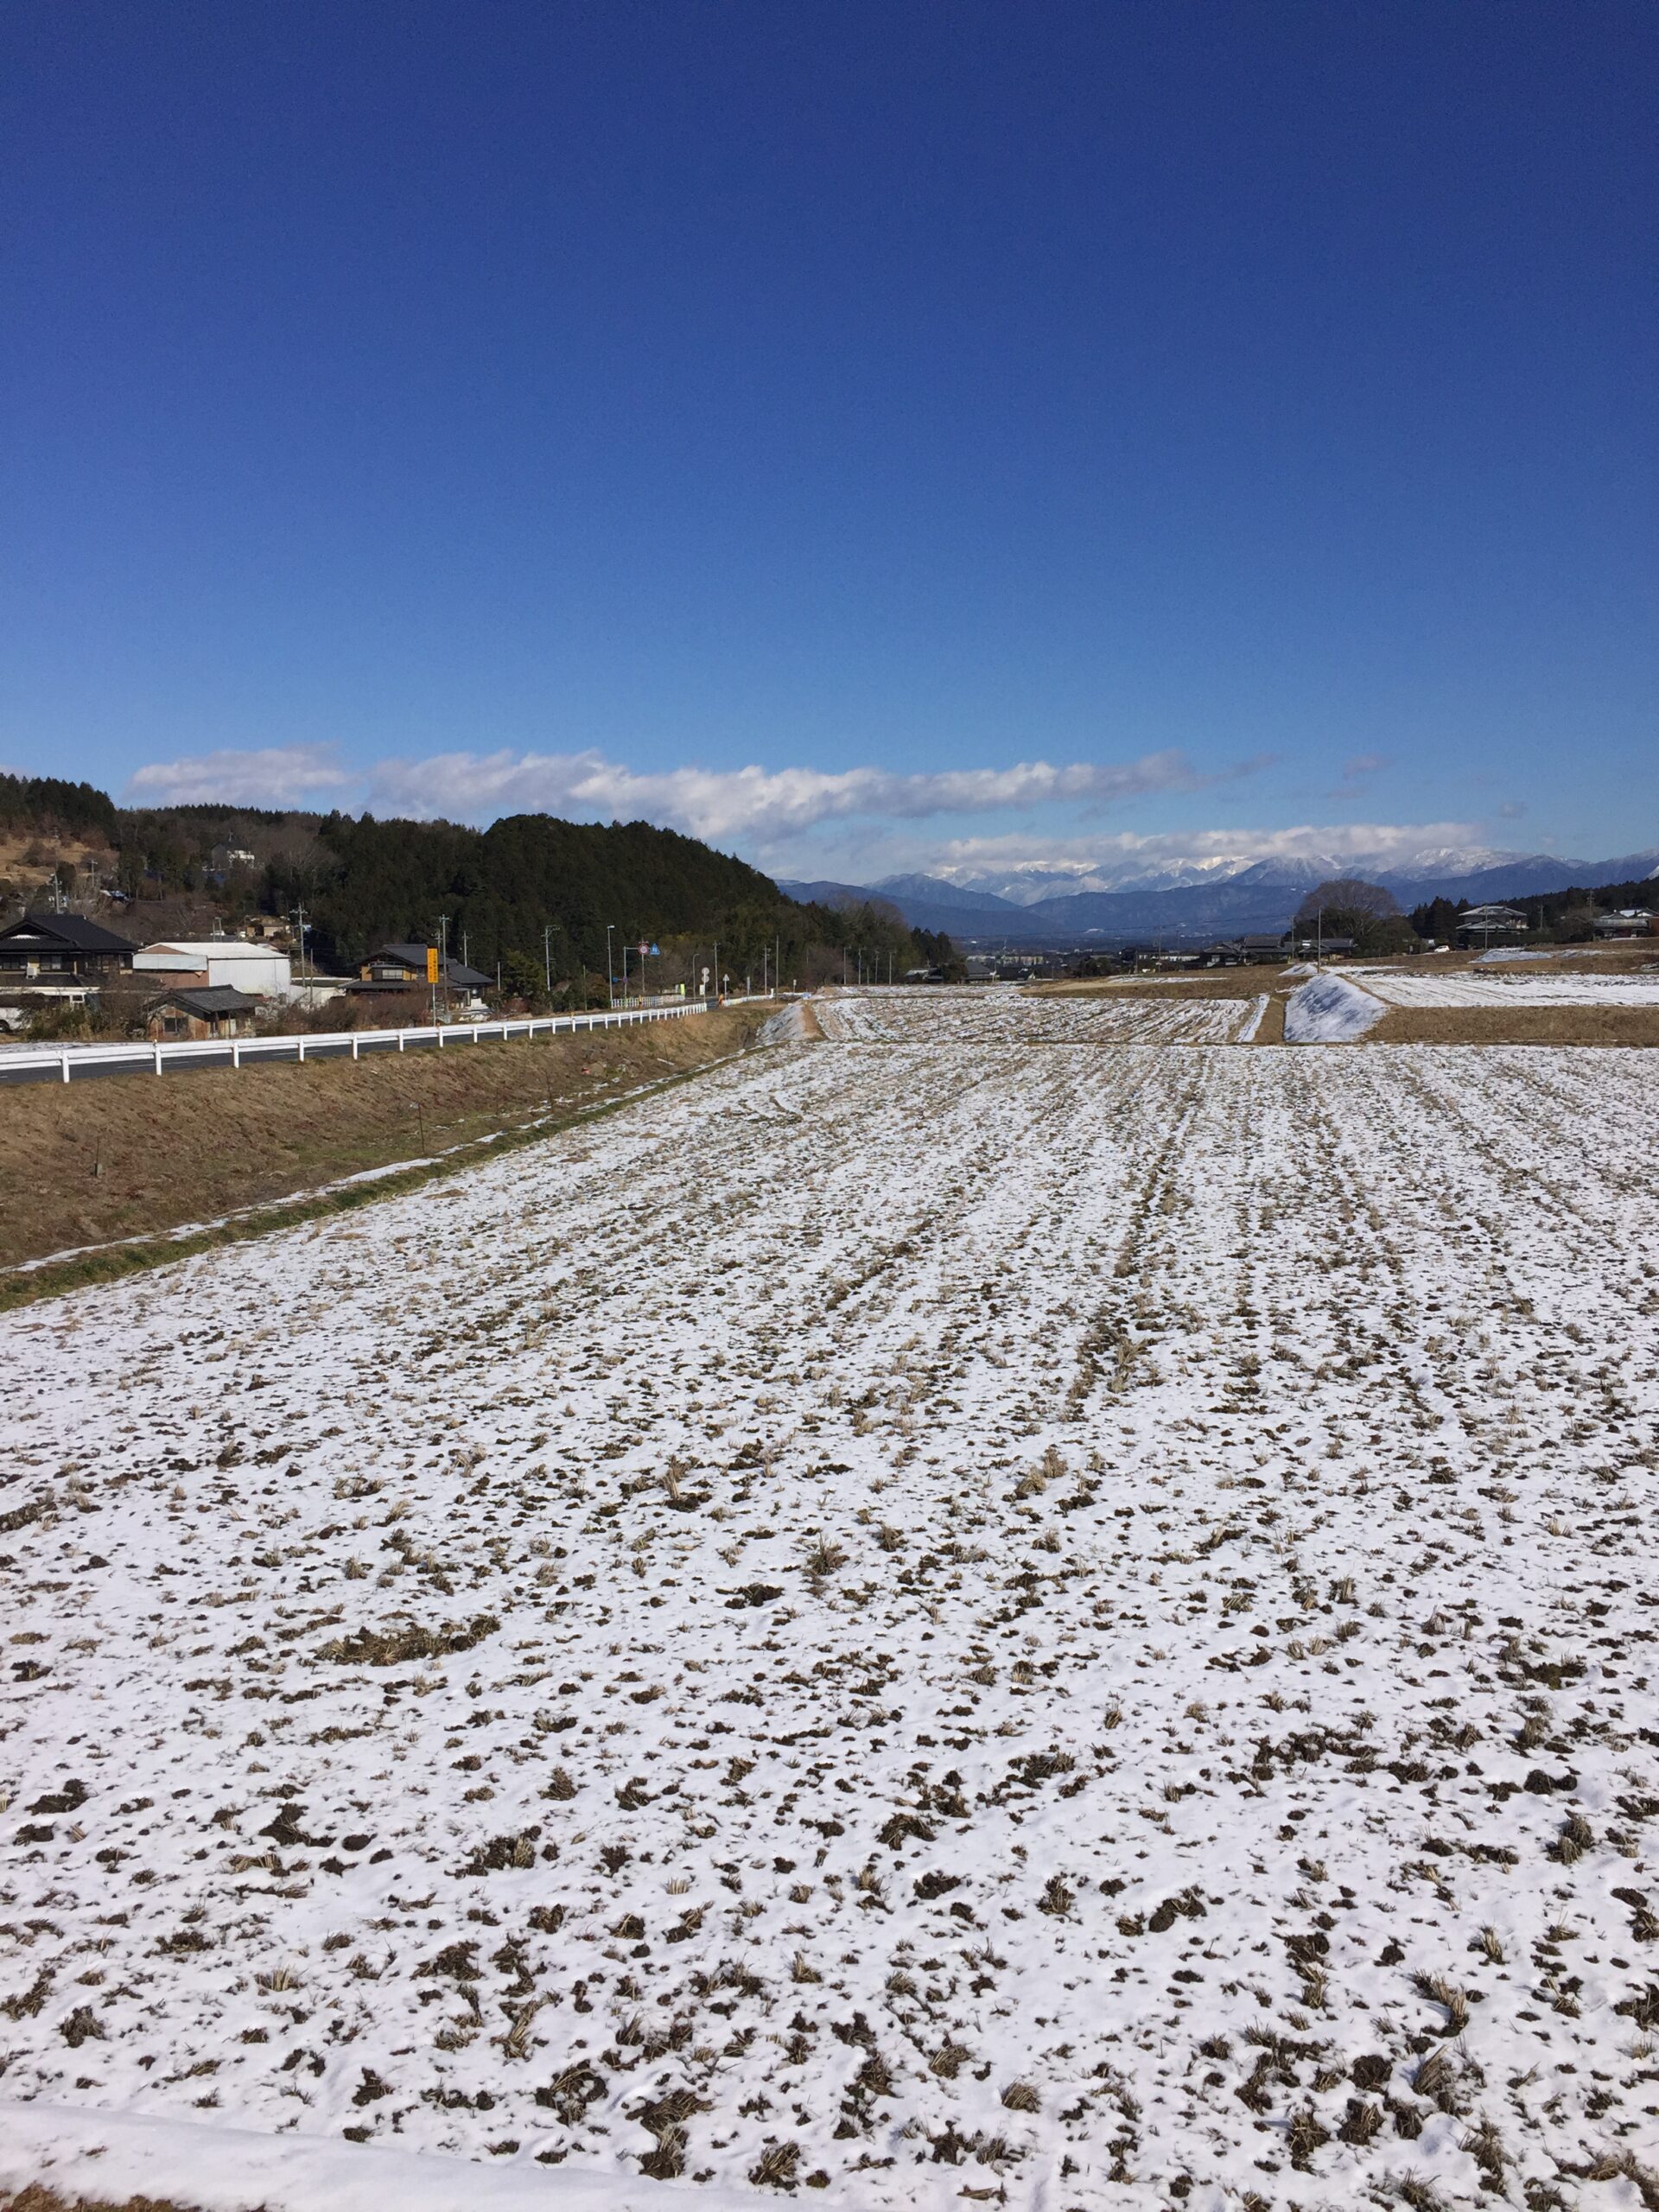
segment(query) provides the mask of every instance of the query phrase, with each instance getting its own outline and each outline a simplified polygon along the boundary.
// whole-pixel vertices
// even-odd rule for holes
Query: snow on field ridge
[[[1575,974],[1512,976],[1488,971],[1477,973],[1474,967],[1462,971],[1427,975],[1386,970],[1360,970],[1365,989],[1389,1005],[1403,1007],[1479,1007],[1518,1009],[1557,1006],[1629,1007],[1659,1007],[1659,974]]]
[[[902,1037],[786,1046],[417,1194],[8,1316],[0,1560],[9,1641],[0,1726],[0,2097],[480,2162],[480,2192],[604,2176],[624,2200],[797,2196],[863,2212],[959,2212],[965,2194],[1039,2212],[1215,2212],[1430,2202],[1633,2207],[1618,2158],[1652,2159],[1659,2113],[1659,1670],[1648,1544],[1659,1416],[1659,1230],[1649,1058],[1635,1050],[1293,1053],[1137,1041],[1133,1026],[1077,1051],[1071,1015],[1018,1001],[1001,1037],[967,994],[880,1011]]]
[[[1377,999],[1339,975],[1321,972],[1296,989],[1287,1001],[1283,1033],[1287,1044],[1347,1043],[1356,1041],[1382,1019],[1387,1008]]]

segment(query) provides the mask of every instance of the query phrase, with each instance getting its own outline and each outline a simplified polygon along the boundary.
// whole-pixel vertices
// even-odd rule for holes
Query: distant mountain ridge
[[[844,909],[873,901],[896,910],[910,928],[956,936],[984,934],[1004,920],[1010,925],[1022,922],[1025,909],[1008,900],[958,887],[943,880],[912,875],[887,879],[870,886],[853,886],[830,880],[777,880],[781,893],[800,902]]]
[[[1322,855],[1185,862],[1121,880],[1118,887],[1049,891],[1053,881],[1098,884],[1100,872],[1029,870],[958,880],[914,874],[890,876],[868,887],[779,882],[786,895],[849,905],[871,896],[892,902],[910,925],[983,943],[1007,939],[1032,947],[1155,936],[1180,939],[1284,928],[1307,889],[1334,876],[1359,875],[1386,887],[1407,907],[1435,896],[1480,904],[1659,876],[1659,848],[1598,862],[1470,849],[1427,849],[1385,865],[1350,856]]]

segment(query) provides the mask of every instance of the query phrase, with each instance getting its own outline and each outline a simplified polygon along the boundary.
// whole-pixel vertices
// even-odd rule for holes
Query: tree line
[[[1659,884],[1651,877],[1593,887],[1577,887],[1491,902],[1510,906],[1527,916],[1533,937],[1551,942],[1573,943],[1590,936],[1596,915],[1632,908],[1653,909],[1659,898]],[[1472,902],[1437,898],[1414,907],[1408,918],[1419,936],[1435,941],[1448,941]]]
[[[843,952],[899,976],[916,968],[955,969],[957,951],[949,937],[908,929],[894,907],[877,899],[846,911],[794,902],[760,871],[692,837],[642,822],[586,824],[538,814],[504,817],[482,830],[455,823],[211,805],[122,810],[91,785],[0,777],[0,822],[46,840],[54,835],[107,842],[112,854],[105,880],[133,901],[194,893],[235,925],[255,913],[306,918],[306,950],[321,969],[348,973],[385,942],[435,943],[445,917],[449,950],[516,996],[585,1003],[628,945],[630,983],[639,973],[639,944],[656,946],[645,964],[645,988],[696,987],[706,966],[734,981],[774,972],[807,985],[840,976]],[[227,848],[253,853],[253,864],[227,865]]]

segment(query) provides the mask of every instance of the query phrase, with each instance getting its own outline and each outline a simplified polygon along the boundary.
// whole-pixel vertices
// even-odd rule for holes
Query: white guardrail
[[[680,1006],[435,1025],[388,1030],[360,1030],[168,1042],[69,1046],[0,1052],[0,1085],[25,1079],[71,1081],[76,1075],[165,1072],[168,1067],[208,1060],[235,1067],[273,1060],[302,1064],[310,1058],[349,1057],[355,1061],[367,1052],[448,1047],[454,1045],[614,1028],[703,1014],[709,1010],[709,1001],[692,1000]],[[720,1002],[727,1005],[749,1002],[734,997]]]

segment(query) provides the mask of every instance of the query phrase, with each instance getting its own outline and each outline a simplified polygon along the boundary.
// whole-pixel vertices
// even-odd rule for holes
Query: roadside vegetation
[[[66,1250],[162,1236],[183,1224],[216,1223],[243,1210],[269,1209],[343,1178],[443,1156],[443,1173],[477,1157],[479,1145],[559,1122],[653,1082],[693,1073],[753,1042],[767,1009],[755,1006],[622,1030],[402,1054],[170,1074],[158,1080],[132,1077],[10,1088],[0,1118],[0,1266]],[[176,1244],[97,1253],[48,1272],[0,1278],[0,1306],[73,1281],[100,1279],[179,1255]],[[384,1194],[372,1182],[326,1203],[326,1211]],[[261,1217],[266,1228],[294,1217],[287,1211]]]

